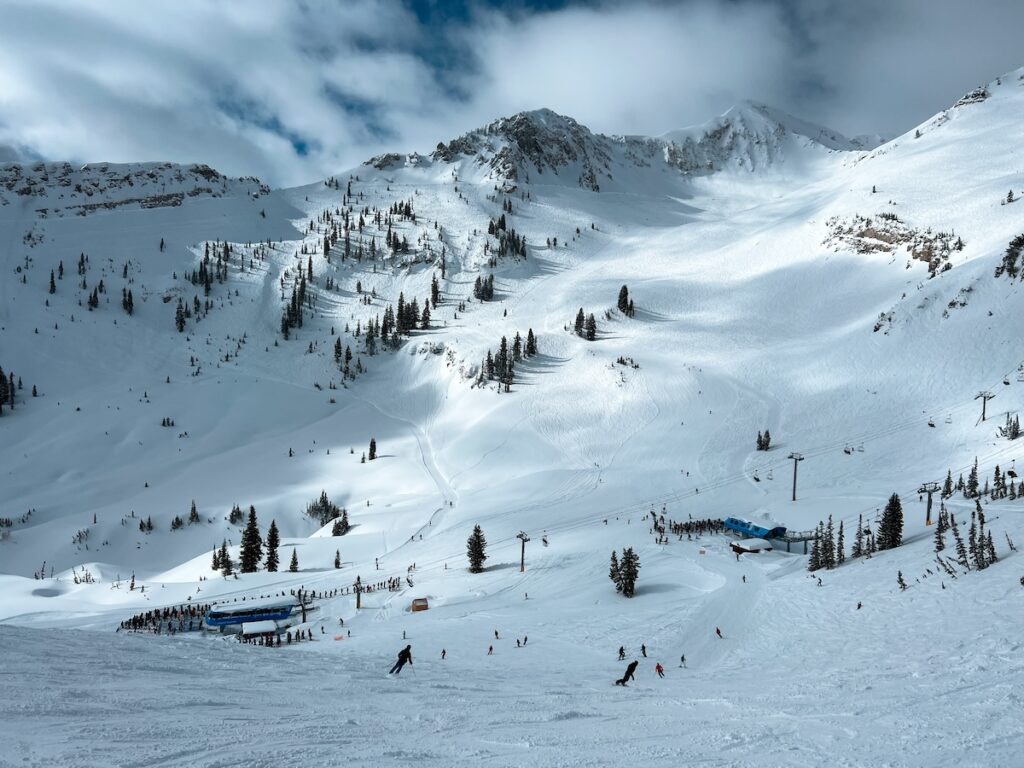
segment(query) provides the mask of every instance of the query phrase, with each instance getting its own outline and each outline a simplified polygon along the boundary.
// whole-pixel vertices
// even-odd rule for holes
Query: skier
[[[444,649],[442,649],[441,654],[441,659],[444,660],[445,660],[446,656],[446,650]]]
[[[516,642],[517,648],[520,647],[521,647],[521,643],[519,639],[517,637]]]
[[[656,664],[656,673],[658,674],[659,678],[664,678],[664,669],[660,663],[660,662]]]
[[[487,655],[493,655],[493,645],[490,645],[488,650]]]
[[[616,681],[616,685],[625,686],[628,681],[634,679],[634,674],[639,662],[634,659],[627,667],[625,674],[621,679]]]
[[[495,629],[494,634],[496,640],[500,639],[499,636],[498,630],[496,630]]]
[[[389,672],[389,674],[398,674],[406,663],[412,665],[411,652],[411,643],[404,648],[404,649],[399,652],[396,663]]]
[[[646,648],[645,644],[641,644],[641,652],[643,657],[646,658],[647,656]]]
[[[686,668],[686,661],[685,654],[684,654],[682,655],[681,656],[681,660],[680,667]]]
[[[742,577],[742,582],[745,583],[746,583],[746,578],[745,573]]]
[[[859,601],[858,600],[857,606],[857,610],[860,610],[862,607],[862,603]]]
[[[720,628],[716,627],[716,631],[715,629],[716,634],[720,639],[724,639],[720,630]]]
[[[623,646],[620,646],[618,653],[618,660],[625,660],[625,651]]]
[[[528,636],[525,636],[524,634],[523,642],[523,646],[525,646],[527,644]]]

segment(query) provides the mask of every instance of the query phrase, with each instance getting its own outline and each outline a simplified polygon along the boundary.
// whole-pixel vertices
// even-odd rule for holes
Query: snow
[[[0,363],[25,381],[15,410],[0,417],[0,516],[15,520],[0,543],[0,642],[6,651],[0,765],[277,765],[284,761],[392,765],[429,761],[442,765],[1015,765],[1021,748],[1020,561],[1003,537],[1024,543],[1022,503],[1006,500],[982,503],[1001,558],[991,569],[948,577],[937,569],[917,487],[979,463],[983,477],[1015,465],[1019,446],[994,432],[1021,403],[1018,283],[991,277],[1009,239],[1022,231],[1018,203],[1003,204],[1008,189],[1024,191],[1018,136],[1024,96],[1018,71],[988,85],[986,100],[959,106],[867,153],[827,146],[820,132],[743,104],[718,143],[700,145],[713,166],[698,173],[665,160],[665,140],[562,137],[599,169],[599,194],[581,186],[582,160],[519,179],[509,223],[529,239],[529,258],[486,266],[486,220],[501,213],[493,168],[472,155],[352,169],[358,207],[413,200],[418,223],[396,222],[398,234],[428,238],[414,259],[344,265],[315,255],[317,314],[281,341],[282,276],[295,273],[307,223],[339,205],[348,180],[270,192],[256,180],[222,180],[208,194],[184,167],[33,168],[33,194],[0,189]],[[778,550],[736,560],[725,535],[657,544],[645,516],[651,510],[676,520],[762,516],[803,531],[831,515],[850,541],[859,515],[871,522],[894,490],[904,499],[906,546],[809,576],[804,555]],[[349,588],[358,575],[365,585],[395,577],[401,589],[322,599],[308,618],[314,640],[270,650],[195,632],[168,637],[114,632],[122,619],[157,607]],[[398,298],[425,297],[443,244],[449,273],[433,325],[392,353],[361,357],[369,372],[343,384],[332,359],[333,340]],[[864,250],[828,241],[828,220],[894,213],[914,232],[955,232],[966,244],[934,279],[905,249]],[[301,569],[224,578],[210,570],[211,552],[225,540],[236,563],[241,527],[226,521],[232,505],[255,506],[262,529],[277,521],[284,568],[295,551]],[[175,333],[174,304],[203,291],[181,279],[217,237],[252,255],[251,244],[273,240],[265,258],[212,286],[210,315]],[[535,331],[542,354],[519,365],[511,393],[473,386],[476,367],[501,336]],[[642,565],[634,599],[617,596],[607,576],[610,551],[633,546]],[[303,513],[322,490],[348,511],[353,529],[341,538]],[[479,523],[491,554],[484,574],[466,572],[465,539]],[[494,272],[498,300],[455,311],[478,275]],[[598,317],[598,340],[590,344],[564,331],[580,306]],[[619,645],[636,658],[642,642],[649,650],[629,688],[617,687]],[[75,265],[89,254],[88,291],[103,277],[100,308],[89,313]],[[415,663],[396,678],[385,673],[408,641]],[[613,310],[623,283],[637,304],[634,319]],[[137,312],[129,319],[116,303],[122,286],[132,286]],[[957,496],[947,502],[963,526],[975,504]],[[202,522],[171,532],[195,500]],[[180,204],[145,207],[138,201],[181,192]],[[790,501],[794,451],[801,453],[796,502]],[[46,289],[58,259],[66,271],[53,296]],[[772,450],[755,451],[753,438],[767,427]],[[983,423],[976,393],[994,391]],[[544,130],[562,130],[559,116],[543,114]],[[520,530],[531,536],[520,574]],[[361,462],[372,436],[380,458]],[[430,611],[410,612],[417,597],[429,599]],[[378,298],[363,305],[355,281]]]

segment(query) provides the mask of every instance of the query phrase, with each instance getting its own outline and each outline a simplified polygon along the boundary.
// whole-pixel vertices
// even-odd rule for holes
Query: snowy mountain
[[[1024,402],[1024,363],[1016,320],[1024,310],[1019,276],[1024,69],[1006,74],[889,143],[849,139],[762,105],[744,103],[706,124],[654,137],[607,137],[545,109],[504,118],[422,154],[386,155],[319,183],[278,191],[198,165],[5,165],[0,171],[0,366],[17,384],[0,421],[0,640],[7,647],[14,712],[0,719],[0,740],[39,763],[103,765],[148,760],[157,749],[170,765],[260,763],[269,748],[331,765],[340,751],[358,764],[622,765],[771,764],[1013,765],[1024,739],[1016,722],[1021,561],[1011,543],[1024,541],[1014,416]],[[301,587],[325,594],[302,626],[315,640],[272,651],[187,633],[171,638],[113,632],[124,619],[152,608],[274,595]],[[737,557],[726,535],[661,535],[650,513],[677,523],[734,516],[779,522],[792,531],[844,525],[846,563],[809,575],[802,546]],[[981,508],[999,558],[988,568],[958,562],[951,533],[937,560],[921,484],[969,478],[976,465],[980,496],[935,494],[967,536]],[[252,504],[265,538],[271,519],[280,531],[282,569],[224,578],[210,564],[222,544],[237,561],[245,514]],[[904,546],[854,559],[854,531],[877,525],[893,492],[903,501]],[[618,595],[608,576],[610,552],[630,547],[642,561],[636,597]],[[487,535],[489,559],[482,574],[466,571],[466,541],[475,524]],[[343,537],[309,507],[325,492],[353,524]],[[260,653],[259,696],[230,696],[232,725],[222,725],[224,696],[252,678],[252,653]],[[384,675],[408,635],[418,678]],[[619,645],[642,662],[631,688],[616,687]],[[167,702],[170,721],[152,732],[153,697]],[[579,312],[594,317],[592,340],[573,330]],[[396,582],[363,595],[359,610],[347,589]],[[57,679],[42,691],[35,673],[48,663]],[[66,735],[81,706],[89,723]],[[428,598],[430,610],[412,614],[411,599]],[[624,284],[635,310],[618,307]]]
[[[878,144],[866,136],[854,142],[829,129],[812,124],[765,105],[745,102],[703,125],[667,133],[661,137],[623,136],[610,137],[594,133],[574,120],[544,108],[497,120],[447,143],[440,142],[430,156],[389,154],[373,158],[366,163],[379,170],[436,163],[453,164],[463,160],[486,178],[501,182],[511,191],[517,183],[569,183],[594,192],[605,190],[628,191],[643,183],[645,177],[669,169],[683,176],[712,173],[732,168],[754,171],[785,161],[787,155],[824,149],[847,151],[871,149]]]

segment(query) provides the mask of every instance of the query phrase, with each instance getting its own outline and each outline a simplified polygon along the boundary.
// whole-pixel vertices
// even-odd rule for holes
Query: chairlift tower
[[[983,403],[981,420],[983,423],[986,419],[986,406],[988,400],[994,398],[994,394],[988,391],[981,391],[975,396],[974,400],[981,399]]]
[[[935,492],[939,491],[940,485],[936,482],[929,482],[922,484],[918,491],[919,495],[926,493],[928,497],[927,501],[926,516],[926,526],[930,526],[932,523],[931,517],[932,505],[932,497]]]
[[[792,501],[796,502],[797,473],[798,463],[804,459],[803,455],[793,452],[787,458],[794,461],[793,487],[792,492]]]
[[[526,542],[530,541],[530,537],[526,533],[521,531],[516,537],[521,540],[522,547],[521,552],[521,564],[520,571],[522,574],[525,570],[525,546]]]

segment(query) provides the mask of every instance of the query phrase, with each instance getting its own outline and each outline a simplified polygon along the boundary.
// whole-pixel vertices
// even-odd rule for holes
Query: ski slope
[[[1019,121],[1024,106],[1023,69],[989,83],[986,98],[960,104],[872,151],[765,107],[745,104],[708,125],[653,139],[600,137],[543,110],[447,144],[475,154],[388,156],[326,182],[284,191],[173,166],[29,169],[0,193],[0,364],[25,381],[14,411],[0,417],[0,516],[16,519],[0,543],[0,636],[7,651],[11,711],[0,718],[0,765],[139,765],[280,764],[283,756],[332,764],[637,765],[1013,765],[1020,750],[1020,562],[1003,537],[1024,543],[1024,516],[1017,500],[983,501],[1001,560],[986,571],[939,577],[917,487],[979,466],[982,478],[1015,466],[1018,446],[995,433],[1024,396],[1017,328],[1021,286],[992,273],[1024,220],[1006,193],[1024,194]],[[724,536],[657,544],[644,517],[652,509],[675,520],[762,515],[801,531],[830,516],[851,535],[860,514],[870,523],[893,491],[903,498],[906,546],[809,577],[802,552],[734,557]],[[213,638],[129,636],[113,631],[122,619],[157,606],[351,585],[401,577],[402,591],[323,599],[308,624],[315,641],[273,651]],[[320,214],[340,210],[350,180],[354,210],[412,200],[417,221],[394,221],[414,252],[359,262],[323,258]],[[225,519],[234,503],[279,526],[282,564],[296,551],[301,570],[223,578],[210,570],[211,550],[227,540],[236,559],[241,528]],[[415,332],[397,351],[368,356],[352,332],[399,297],[427,297],[443,251],[447,273],[429,330]],[[532,328],[541,354],[520,364],[510,392],[474,382],[487,349]],[[313,309],[284,341],[279,320],[305,247],[314,253]],[[529,255],[489,262],[487,225],[508,199]],[[183,277],[198,266],[206,241],[231,242],[238,259],[207,296]],[[636,598],[617,596],[607,577],[610,550],[635,547],[642,563]],[[301,513],[322,490],[348,510],[353,530],[339,539]],[[490,542],[486,572],[467,574],[464,542],[476,523]],[[650,652],[629,689],[615,688],[619,644],[635,657],[642,642]],[[339,335],[368,370],[344,382],[331,354]],[[173,307],[198,295],[212,308],[177,334]],[[590,343],[570,333],[578,308],[597,316],[598,338]],[[387,674],[405,632],[416,666],[390,679]],[[496,301],[473,301],[473,281],[494,274]],[[909,251],[924,244],[943,254],[936,275]],[[569,152],[531,156],[523,133]],[[963,526],[975,504],[959,495],[946,502]],[[623,283],[637,306],[633,319],[614,310]],[[121,287],[132,287],[136,310],[130,318],[117,305]],[[202,522],[169,531],[195,500]],[[94,312],[84,302],[102,276],[108,288]],[[383,245],[384,231],[369,222],[360,241]],[[699,173],[677,159],[683,145],[705,165]],[[794,451],[802,454],[795,502],[790,500]],[[771,429],[771,451],[754,451],[755,434]],[[66,272],[50,295],[48,274],[61,260]],[[976,393],[994,392],[984,423]],[[428,597],[431,610],[410,614],[414,597]],[[531,535],[521,575],[519,531]],[[939,232],[964,247],[942,252]],[[373,437],[379,458],[360,461]],[[75,584],[84,566],[97,582]]]

